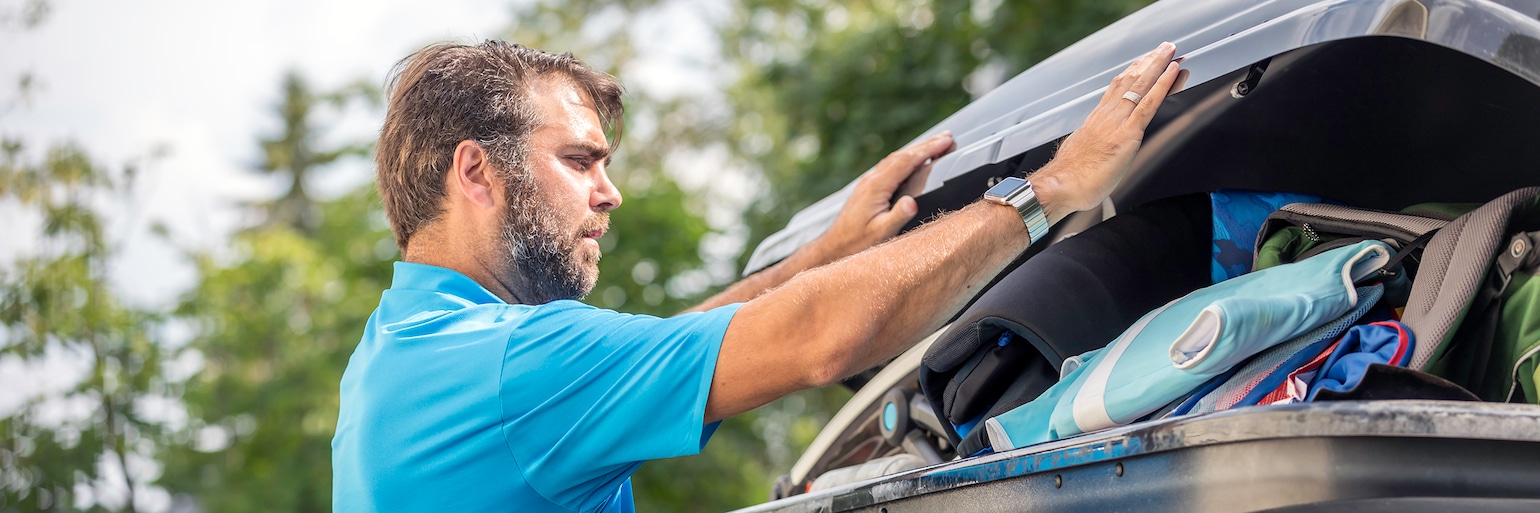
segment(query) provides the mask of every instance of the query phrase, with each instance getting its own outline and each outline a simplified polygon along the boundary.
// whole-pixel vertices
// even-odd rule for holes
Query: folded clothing
[[[1413,352],[1415,342],[1411,331],[1399,321],[1384,321],[1351,327],[1325,362],[1309,389],[1311,400],[1322,390],[1345,392],[1354,388],[1363,380],[1367,367],[1371,364],[1385,364],[1395,366],[1405,366],[1409,361]]]
[[[1301,261],[1237,277],[1193,292],[1143,316],[1108,347],[1086,355],[1085,363],[1030,403],[985,422],[996,450],[1018,447],[1129,423],[1169,404],[1256,353],[1300,335],[1345,314],[1359,303],[1354,282],[1375,273],[1392,256],[1388,246],[1379,241],[1363,241]]]
[[[1303,400],[1308,393],[1309,380],[1330,355],[1336,341],[1353,325],[1364,320],[1384,292],[1381,285],[1375,284],[1358,288],[1359,302],[1349,312],[1304,334],[1265,350],[1236,368],[1235,372],[1215,378],[1221,382],[1189,399],[1188,403],[1174,413],[1178,415],[1218,411],[1240,406],[1277,403],[1285,397],[1272,395],[1282,389],[1287,397]],[[1294,385],[1290,388],[1293,381],[1302,377],[1306,379],[1301,387]]]

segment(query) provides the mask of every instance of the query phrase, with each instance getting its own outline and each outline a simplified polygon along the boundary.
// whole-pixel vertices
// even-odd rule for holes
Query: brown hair
[[[530,96],[533,80],[552,78],[568,80],[595,103],[600,122],[616,146],[622,131],[621,85],[613,76],[590,69],[569,53],[559,55],[500,41],[487,41],[475,46],[446,43],[435,44],[413,53],[395,65],[385,86],[389,103],[376,150],[378,188],[398,246],[404,255],[411,236],[440,216],[445,189],[445,174],[451,165],[455,147],[466,139],[482,144],[501,177],[510,184],[527,179],[524,162],[530,136],[542,123]]]

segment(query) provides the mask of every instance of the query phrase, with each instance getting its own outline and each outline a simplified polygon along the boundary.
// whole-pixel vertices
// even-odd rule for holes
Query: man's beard
[[[577,252],[587,233],[608,229],[608,213],[602,212],[588,216],[576,232],[563,231],[561,220],[550,214],[534,189],[524,184],[523,190],[508,190],[506,196],[510,200],[502,218],[500,238],[508,260],[504,272],[522,286],[522,290],[512,291],[519,300],[528,304],[541,304],[563,299],[582,299],[594,288],[597,277],[597,265],[600,255],[594,252]]]

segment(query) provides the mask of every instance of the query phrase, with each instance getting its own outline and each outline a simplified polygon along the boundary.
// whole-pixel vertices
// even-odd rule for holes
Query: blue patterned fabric
[[[1249,272],[1259,230],[1268,216],[1283,206],[1292,203],[1320,203],[1326,201],[1317,196],[1301,194],[1260,192],[1239,190],[1220,190],[1210,193],[1213,217],[1212,281],[1217,283]]]

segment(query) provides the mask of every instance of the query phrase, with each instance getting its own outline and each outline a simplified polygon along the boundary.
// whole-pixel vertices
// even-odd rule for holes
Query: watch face
[[[1005,197],[1028,182],[1024,179],[1016,177],[1008,177],[1003,179],[985,192],[986,196],[992,196],[1001,198]]]

